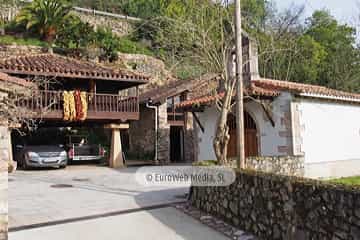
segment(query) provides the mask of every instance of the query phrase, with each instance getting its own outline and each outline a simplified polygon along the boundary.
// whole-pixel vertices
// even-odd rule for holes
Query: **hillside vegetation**
[[[80,54],[90,49],[94,49],[100,53],[102,60],[114,60],[117,56],[117,52],[138,53],[155,56],[165,61],[168,67],[180,78],[196,77],[206,72],[215,72],[219,69],[212,69],[209,62],[204,61],[199,51],[202,37],[214,44],[208,47],[213,51],[220,51],[223,37],[219,28],[224,29],[232,27],[231,21],[219,21],[219,16],[225,13],[232,17],[233,11],[233,4],[219,4],[209,0],[74,0],[66,2],[62,0],[36,0],[22,11],[16,22],[6,26],[8,34],[14,33],[48,42],[57,47]],[[277,10],[272,1],[266,0],[242,0],[243,28],[258,42],[260,58],[260,74],[264,77],[321,85],[343,90],[360,92],[360,50],[356,40],[356,28],[340,23],[326,10],[315,11],[306,21],[302,21],[303,7],[294,7],[281,13]],[[99,28],[95,30],[75,16],[68,13],[68,7],[72,4],[83,7],[125,14],[144,19],[139,23],[134,23],[134,33],[124,38],[120,38],[112,34],[111,29]],[[50,8],[45,8],[40,4],[44,2],[61,2],[63,18],[59,18],[53,14],[52,23],[46,22],[40,17]],[[51,12],[47,12],[45,16],[51,16]]]

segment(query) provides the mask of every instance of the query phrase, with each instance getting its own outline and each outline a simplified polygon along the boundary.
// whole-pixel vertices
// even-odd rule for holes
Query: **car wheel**
[[[63,169],[64,169],[68,166],[65,165],[63,165],[58,168]]]

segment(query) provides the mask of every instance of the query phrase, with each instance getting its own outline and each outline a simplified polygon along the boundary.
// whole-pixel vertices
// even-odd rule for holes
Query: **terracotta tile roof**
[[[6,58],[0,60],[0,71],[11,74],[28,75],[74,78],[80,78],[104,80],[123,81],[144,83],[148,81],[149,77],[138,74],[125,70],[116,70],[93,63],[74,59],[54,54],[38,54],[34,55],[29,55]]]
[[[166,101],[167,98],[173,96],[178,95],[184,92],[189,92],[191,96],[200,96],[197,94],[202,93],[203,94],[208,94],[212,87],[210,86],[212,82],[216,82],[217,75],[213,74],[207,74],[200,78],[188,80],[180,80],[172,81],[167,84],[160,87],[156,87],[145,92],[140,95],[140,102],[144,102],[151,98],[155,104],[155,102],[161,102]],[[218,86],[216,83],[216,87]]]
[[[0,72],[0,81],[3,82],[12,84],[24,87],[30,87],[34,86],[34,84],[30,82],[20,78],[10,76],[7,74]]]
[[[244,90],[244,94],[253,96],[257,96],[274,97],[280,95],[281,91],[285,91],[297,94],[305,94],[317,96],[328,97],[334,97],[341,101],[353,101],[360,102],[360,94],[352,93],[336,90],[321,86],[315,85],[297,83],[277,80],[267,79],[261,79],[259,80],[253,80],[250,87]],[[218,98],[222,98],[224,95],[224,93],[220,93],[215,95],[207,95],[198,97],[179,103],[176,107],[181,108],[190,107],[196,104],[210,104]]]
[[[292,82],[276,80],[268,79],[262,79],[258,80],[252,80],[255,86],[275,92],[286,91],[292,92],[298,94],[306,94],[321,95],[326,97],[332,97],[347,98],[355,100],[360,100],[360,94],[347,92],[328,88],[323,86],[306,84]]]

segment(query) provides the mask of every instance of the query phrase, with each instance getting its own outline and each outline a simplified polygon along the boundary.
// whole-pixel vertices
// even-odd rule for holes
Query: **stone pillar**
[[[160,165],[165,165],[170,163],[170,126],[167,121],[167,106],[166,101],[165,103],[159,106],[158,109],[159,112],[158,119],[158,161]]]
[[[8,128],[4,126],[0,126],[0,240],[4,240],[7,239],[8,223],[8,169],[10,157],[10,153],[8,147],[9,138],[10,136]]]
[[[190,163],[194,162],[196,159],[195,155],[196,153],[196,142],[195,144],[196,139],[196,135],[194,127],[194,121],[192,113],[188,112],[186,113],[185,114],[185,118],[184,137],[185,158],[185,162]]]
[[[121,137],[121,133],[120,130],[123,129],[128,129],[130,125],[126,124],[109,124],[104,127],[112,130],[111,145],[110,151],[109,166],[112,168],[122,168],[125,166],[122,151]]]

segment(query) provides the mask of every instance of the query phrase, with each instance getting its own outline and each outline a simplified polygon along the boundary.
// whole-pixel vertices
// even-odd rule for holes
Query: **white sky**
[[[276,3],[279,9],[283,9],[289,7],[293,3],[297,5],[305,4],[305,13],[306,17],[310,16],[314,10],[326,8],[326,9],[330,10],[331,14],[336,17],[339,21],[348,23],[354,26],[360,14],[360,0],[274,0]]]

